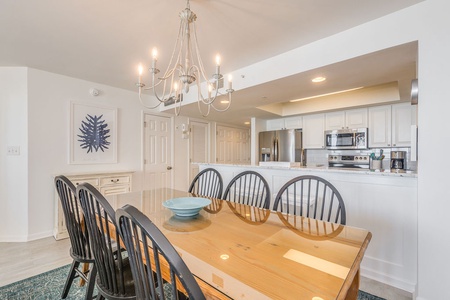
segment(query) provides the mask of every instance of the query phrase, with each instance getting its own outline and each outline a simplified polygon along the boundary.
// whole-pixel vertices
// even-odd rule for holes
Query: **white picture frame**
[[[70,107],[70,147],[69,164],[90,164],[113,163],[117,163],[117,108],[106,107],[94,105],[89,105],[71,102]]]

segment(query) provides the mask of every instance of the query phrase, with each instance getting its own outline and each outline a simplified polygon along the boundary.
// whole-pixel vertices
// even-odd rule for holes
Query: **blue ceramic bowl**
[[[163,206],[171,210],[178,216],[185,217],[189,217],[197,215],[202,208],[210,204],[211,200],[205,198],[195,197],[182,197],[178,198],[174,198],[163,202]]]

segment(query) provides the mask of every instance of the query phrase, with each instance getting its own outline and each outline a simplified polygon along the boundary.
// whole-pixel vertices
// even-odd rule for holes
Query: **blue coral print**
[[[102,119],[103,115],[97,116],[96,115],[92,116],[87,114],[81,125],[79,129],[81,133],[77,135],[80,139],[77,141],[81,142],[80,146],[82,149],[86,149],[87,153],[93,152],[97,152],[100,150],[103,152],[109,148],[110,142],[108,141],[110,129],[108,129],[108,124]]]

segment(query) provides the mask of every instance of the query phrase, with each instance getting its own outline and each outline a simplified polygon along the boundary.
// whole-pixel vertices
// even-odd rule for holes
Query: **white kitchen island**
[[[267,181],[270,187],[272,196],[272,204],[277,191],[289,180],[300,175],[313,175],[321,177],[331,182],[338,190],[344,199],[347,216],[347,225],[367,229],[374,235],[364,257],[361,267],[361,275],[394,286],[412,293],[416,293],[417,277],[417,229],[418,223],[417,176],[415,172],[400,173],[396,172],[329,168],[325,167],[289,167],[245,165],[211,164],[199,164],[200,170],[210,167],[218,170],[222,176],[224,183],[224,190],[233,177],[239,173],[248,170],[252,170],[261,174]]]

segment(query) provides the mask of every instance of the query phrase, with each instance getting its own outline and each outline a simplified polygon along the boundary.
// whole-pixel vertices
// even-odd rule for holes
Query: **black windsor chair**
[[[65,220],[67,230],[71,244],[70,254],[73,259],[69,273],[65,283],[61,297],[62,299],[66,299],[74,279],[80,278],[86,282],[87,289],[86,287],[85,299],[92,299],[93,290],[94,290],[96,274],[97,270],[94,261],[94,257],[91,251],[88,232],[84,225],[84,218],[80,203],[76,196],[76,188],[69,179],[62,175],[55,177],[55,185],[61,204]],[[82,264],[89,264],[89,269],[84,270]]]
[[[128,251],[131,268],[136,288],[137,299],[185,299],[186,295],[188,299],[201,300],[206,299],[197,282],[192,274],[178,253],[166,237],[147,216],[131,205],[126,205],[116,211],[116,221],[120,229],[120,233],[123,241]],[[163,272],[169,269],[171,279],[163,278]],[[184,290],[186,294],[179,291]],[[182,289],[178,286],[181,285]]]
[[[268,209],[270,205],[270,189],[267,182],[262,175],[256,172],[252,171],[244,171],[233,178],[228,185],[226,189],[222,198],[229,201],[261,208],[265,208]]]
[[[121,246],[120,235],[116,226],[115,211],[101,193],[88,183],[82,183],[77,188],[77,194],[80,200],[85,217],[86,223],[90,238],[91,246],[93,252],[98,273],[96,284],[98,291],[98,298],[115,300],[124,299],[136,299],[136,295],[135,288],[127,253]]]
[[[284,213],[311,218],[334,223],[346,224],[346,212],[344,202],[338,190],[329,182],[322,178],[315,176],[306,175],[297,177],[287,182],[279,191],[274,201],[273,210]]]
[[[221,198],[222,194],[223,187],[223,183],[222,178],[220,174],[216,169],[208,168],[201,171],[196,175],[191,184],[188,190],[188,192],[196,195],[201,196],[216,198]]]

